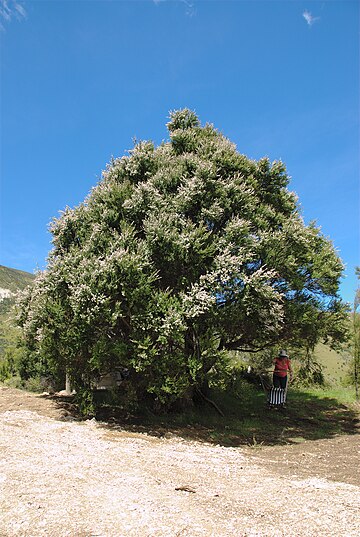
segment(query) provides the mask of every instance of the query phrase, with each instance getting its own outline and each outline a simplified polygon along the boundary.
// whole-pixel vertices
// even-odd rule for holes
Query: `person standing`
[[[274,387],[281,388],[285,390],[287,386],[288,378],[288,372],[290,377],[290,382],[293,377],[292,367],[291,366],[291,362],[287,353],[285,350],[280,350],[278,357],[273,362],[275,367],[273,374],[273,383]]]

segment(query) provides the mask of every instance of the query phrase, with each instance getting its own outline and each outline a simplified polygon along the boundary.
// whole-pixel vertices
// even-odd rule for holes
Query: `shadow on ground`
[[[130,415],[115,407],[105,406],[98,411],[96,418],[106,428],[137,433],[144,433],[152,436],[169,438],[176,436],[189,440],[203,441],[230,447],[245,445],[254,447],[264,445],[298,444],[304,441],[333,438],[339,435],[351,435],[360,434],[360,408],[355,405],[347,406],[339,403],[336,399],[320,397],[299,391],[292,393],[287,409],[266,409],[264,394],[255,394],[251,401],[232,400],[232,404],[227,403],[222,406],[224,417],[220,416],[208,405],[189,410],[181,414],[154,415],[148,411],[141,415]],[[57,403],[63,405],[64,400]],[[221,401],[216,403],[221,407]]]

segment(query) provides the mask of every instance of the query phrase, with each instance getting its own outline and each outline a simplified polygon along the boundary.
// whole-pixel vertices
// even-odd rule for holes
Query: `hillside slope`
[[[342,352],[338,352],[321,343],[315,348],[315,359],[323,368],[324,377],[327,382],[331,384],[337,384],[343,382],[348,373],[350,362],[350,355],[344,351]]]
[[[13,314],[12,309],[14,305],[16,293],[21,290],[32,284],[35,277],[33,274],[15,269],[10,268],[0,265],[0,377],[1,375],[1,367],[6,355],[7,350],[11,353],[12,361],[17,352],[17,329],[14,324]]]
[[[32,284],[35,277],[33,274],[15,269],[10,268],[0,265],[0,314],[5,314],[9,312],[14,302],[15,296],[18,291],[23,289]]]
[[[0,265],[0,288],[8,290],[13,293],[23,289],[30,284],[31,284],[35,277],[33,274],[23,271],[15,269],[10,268]]]

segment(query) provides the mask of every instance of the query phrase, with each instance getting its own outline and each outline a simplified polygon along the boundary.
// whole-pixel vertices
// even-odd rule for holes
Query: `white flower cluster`
[[[190,292],[183,293],[182,298],[183,305],[186,318],[190,319],[194,319],[199,317],[203,315],[213,308],[216,304],[216,297],[214,293],[204,287],[200,283],[196,283],[191,286]]]

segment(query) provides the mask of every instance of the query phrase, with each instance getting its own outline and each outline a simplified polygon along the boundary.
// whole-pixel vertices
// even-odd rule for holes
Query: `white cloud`
[[[182,0],[186,7],[186,15],[190,16],[190,17],[195,15],[196,11],[194,3],[187,0]]]
[[[15,2],[15,9],[21,17],[26,18],[26,11],[24,7],[19,3]]]
[[[10,21],[11,19],[11,11],[9,7],[8,6],[8,2],[5,0],[1,0],[0,3],[0,16],[7,21]]]
[[[189,0],[152,0],[155,5],[159,5],[161,3],[168,1],[177,1],[185,6],[185,13],[186,15],[191,17],[195,15],[196,13],[195,3]]]
[[[311,27],[314,23],[315,22],[321,18],[319,17],[314,17],[309,11],[305,10],[302,15],[304,18],[307,24]]]
[[[16,0],[0,0],[0,27],[3,28],[2,21],[9,23],[13,17],[19,20],[26,17],[26,11],[24,7],[21,3]]]

